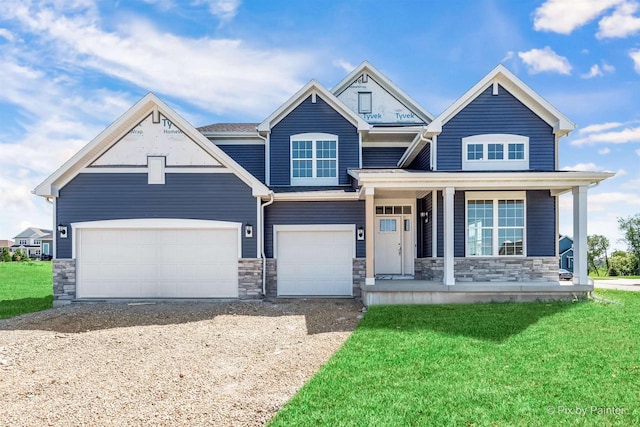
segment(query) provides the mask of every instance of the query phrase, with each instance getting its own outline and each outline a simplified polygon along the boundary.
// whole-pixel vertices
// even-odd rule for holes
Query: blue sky
[[[580,126],[560,143],[560,166],[564,169],[618,172],[616,177],[589,191],[589,232],[607,235],[614,247],[624,248],[617,230],[617,217],[640,213],[640,4],[638,0],[458,1],[320,1],[160,0],[126,1],[58,0],[53,1],[1,0],[0,15],[0,239],[11,238],[27,226],[52,226],[51,206],[30,191],[148,91],[156,93],[196,126],[225,121],[261,121],[310,79],[315,78],[330,88],[363,60],[369,61],[433,114],[437,115],[499,63],[503,64]],[[571,235],[571,196],[561,197],[561,232]]]

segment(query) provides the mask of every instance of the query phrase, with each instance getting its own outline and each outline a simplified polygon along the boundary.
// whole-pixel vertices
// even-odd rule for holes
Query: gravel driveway
[[[263,302],[198,303],[182,302],[135,305],[122,303],[102,304],[83,303],[0,321],[0,424],[13,426],[56,425],[72,426],[87,425],[260,425],[268,421],[342,344],[357,324],[361,305],[353,300],[289,300],[275,303]]]

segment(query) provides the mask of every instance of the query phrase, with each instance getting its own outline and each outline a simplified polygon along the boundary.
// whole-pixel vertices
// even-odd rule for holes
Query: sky
[[[160,0],[120,1],[66,0],[30,1],[1,0],[0,11],[0,239],[12,238],[28,226],[52,227],[52,206],[30,191],[144,95],[152,91],[197,127],[218,122],[260,122],[313,77],[329,89],[365,59],[434,115],[438,115],[500,62],[579,126],[560,142],[560,168],[566,170],[612,171],[617,175],[588,191],[588,233],[608,236],[612,248],[626,249],[617,226],[617,218],[640,213],[640,0],[460,0],[324,1]],[[560,233],[572,236],[571,195],[560,198]]]

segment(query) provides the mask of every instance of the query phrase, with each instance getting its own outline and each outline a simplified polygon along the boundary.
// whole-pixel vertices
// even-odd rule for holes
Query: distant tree
[[[0,261],[5,262],[10,262],[12,261],[12,257],[7,247],[5,247],[2,249],[2,253],[0,255]]]
[[[634,254],[636,259],[640,259],[640,214],[636,214],[627,218],[618,218],[618,223],[620,231],[623,233],[623,240],[627,245],[629,251]],[[640,274],[640,270],[638,270],[638,266],[636,266],[636,273]]]
[[[604,257],[607,271],[609,270],[609,261],[607,256],[607,252],[609,247],[609,240],[604,236],[595,234],[588,236],[587,241],[587,255],[589,270],[595,271],[598,275],[598,266],[595,261]]]
[[[638,265],[638,259],[633,253],[617,250],[612,253],[610,259],[610,267],[608,271],[609,276],[626,276],[633,275],[637,271]]]

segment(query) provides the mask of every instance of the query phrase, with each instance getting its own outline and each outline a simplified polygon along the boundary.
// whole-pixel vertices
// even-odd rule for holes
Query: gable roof
[[[304,86],[261,123],[257,127],[258,132],[269,132],[273,126],[274,126],[311,95],[318,95],[335,110],[349,121],[356,127],[358,131],[369,130],[371,126],[364,120],[340,101],[336,96],[321,85],[317,80],[313,79]]]
[[[139,101],[92,140],[44,181],[33,190],[35,194],[46,197],[57,197],[59,189],[80,173],[83,168],[89,165],[114,145],[139,123],[151,114],[158,120],[160,114],[168,119],[176,126],[190,139],[224,166],[231,170],[234,174],[252,188],[253,196],[268,195],[269,189],[219,148],[213,144],[201,133],[187,121],[152,93],[148,93]]]
[[[427,133],[437,134],[442,131],[442,126],[476,98],[490,86],[495,83],[499,84],[551,126],[555,134],[559,136],[565,135],[576,128],[575,124],[501,64],[500,64],[492,70],[481,80],[432,121],[427,127]]]
[[[367,61],[364,61],[350,73],[346,77],[333,87],[332,92],[335,96],[339,96],[343,92],[357,79],[364,73],[371,77],[388,92],[400,102],[406,106],[411,110],[426,123],[430,123],[435,117],[425,109]]]
[[[14,239],[21,238],[26,238],[43,237],[51,234],[53,230],[42,229],[35,227],[29,227],[14,237]]]

